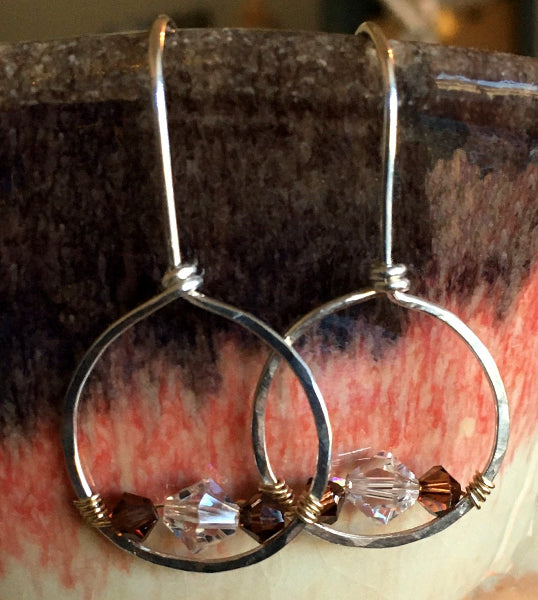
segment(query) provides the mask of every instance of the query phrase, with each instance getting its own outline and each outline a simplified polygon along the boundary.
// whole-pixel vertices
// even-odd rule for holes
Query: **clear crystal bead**
[[[385,524],[415,503],[419,496],[420,486],[414,474],[394,457],[391,452],[380,452],[373,457],[361,459],[357,467],[349,473],[346,479],[346,488],[349,501],[356,505],[363,513]]]
[[[199,482],[181,490],[165,499],[163,511],[163,522],[186,546],[193,553],[199,552],[206,546],[217,542],[236,532],[239,525],[239,506],[230,500],[219,485],[211,479],[204,479]]]

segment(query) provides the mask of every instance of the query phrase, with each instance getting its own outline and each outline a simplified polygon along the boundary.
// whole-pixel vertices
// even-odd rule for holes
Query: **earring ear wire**
[[[185,277],[185,273],[179,273],[183,266],[177,222],[170,147],[163,67],[163,54],[167,33],[175,33],[177,28],[172,19],[165,15],[161,15],[154,22],[149,36],[148,53],[149,64],[152,83],[152,98],[162,166],[163,185],[167,222],[167,229],[168,269],[163,279],[163,286],[168,287],[176,276],[181,280]]]
[[[377,298],[384,297],[406,309],[427,314],[444,323],[464,341],[480,365],[492,392],[496,417],[494,441],[485,468],[476,474],[459,501],[460,485],[440,466],[433,467],[418,480],[409,477],[409,487],[413,487],[414,501],[418,499],[426,508],[439,505],[439,497],[448,498],[449,506],[433,511],[437,517],[422,525],[403,531],[378,535],[351,534],[334,529],[319,520],[307,527],[307,531],[330,542],[348,546],[376,548],[397,546],[425,538],[443,530],[454,523],[473,507],[479,508],[494,487],[493,480],[497,474],[505,454],[509,435],[509,414],[507,397],[500,374],[493,358],[483,343],[458,317],[442,307],[407,293],[410,283],[406,276],[407,266],[392,261],[392,219],[394,176],[397,144],[398,103],[393,50],[378,26],[367,22],[359,27],[356,34],[368,36],[373,43],[381,66],[385,102],[381,151],[383,177],[382,182],[380,213],[380,238],[379,261],[371,264],[370,275],[371,287],[339,297],[316,308],[293,324],[283,336],[292,345],[327,316]],[[365,503],[364,497],[378,497],[385,502],[391,495],[392,480],[385,485],[378,482],[368,488],[366,467],[363,461],[363,470],[355,476],[348,475],[343,483],[346,498],[354,497],[355,503]],[[259,380],[255,396],[255,415],[257,402],[263,402],[268,393],[279,362],[278,356],[268,358]],[[377,469],[396,470],[395,460],[391,453],[381,453],[367,460]],[[255,445],[255,451],[264,447],[262,443]],[[353,489],[353,483],[360,489],[360,495]],[[257,457],[259,463],[264,457]]]
[[[354,35],[366,34],[373,42],[380,62],[383,84],[383,92],[385,99],[383,110],[383,129],[381,147],[382,171],[383,175],[381,194],[384,200],[383,207],[380,213],[380,255],[383,259],[383,263],[389,267],[392,265],[392,214],[395,164],[397,148],[398,113],[398,98],[395,72],[394,53],[379,27],[374,22],[364,22],[359,27]]]

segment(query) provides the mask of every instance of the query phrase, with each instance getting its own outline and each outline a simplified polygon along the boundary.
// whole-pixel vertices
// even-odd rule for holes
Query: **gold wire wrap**
[[[466,489],[466,492],[477,509],[481,509],[481,504],[486,501],[487,497],[495,487],[494,483],[488,479],[481,473],[477,472],[473,480],[469,484]]]
[[[111,527],[111,522],[108,516],[108,510],[100,494],[95,494],[90,497],[74,500],[73,503],[76,506],[85,522],[89,525],[96,528]]]
[[[266,484],[261,482],[258,487],[259,492],[268,496],[276,503],[283,507],[293,507],[295,500],[295,494],[285,481],[280,479],[276,484]]]
[[[307,524],[313,524],[318,521],[322,511],[323,505],[309,494],[305,494],[298,501],[296,509],[296,514],[299,519]]]

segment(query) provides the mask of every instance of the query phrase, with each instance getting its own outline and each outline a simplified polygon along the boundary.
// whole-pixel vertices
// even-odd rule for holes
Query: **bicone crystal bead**
[[[151,500],[131,493],[124,493],[110,514],[110,520],[112,526],[118,534],[135,537],[143,541],[149,534],[158,520],[158,514]]]
[[[419,483],[414,474],[406,467],[390,452],[381,452],[372,457],[359,460],[356,468],[347,475],[346,482],[347,498],[365,514],[385,524],[415,503],[419,495]]]
[[[326,524],[333,524],[337,521],[344,503],[345,495],[345,489],[338,481],[330,480],[324,493],[320,499],[320,502],[322,506],[321,513],[318,522]]]
[[[230,500],[219,485],[211,479],[204,479],[199,482],[181,490],[165,499],[163,510],[163,522],[186,546],[192,553],[198,553],[210,544],[218,542],[235,533],[239,524],[239,506]]]
[[[276,502],[271,500],[268,496],[262,493],[256,493],[241,507],[240,514],[240,524],[242,529],[259,543],[264,543],[283,529],[286,525],[287,521],[285,509],[279,506]]]
[[[442,466],[438,465],[428,470],[423,476],[419,478],[420,490],[418,500],[430,513],[437,515],[441,515],[453,508],[460,498],[461,494],[461,486]]]
[[[329,481],[324,493],[320,498],[321,510],[318,522],[326,524],[334,524],[338,519],[345,500],[345,481],[337,477],[332,477]],[[308,490],[313,479],[309,479],[306,488]]]

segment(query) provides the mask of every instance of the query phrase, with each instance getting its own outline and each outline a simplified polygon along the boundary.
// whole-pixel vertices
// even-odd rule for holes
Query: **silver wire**
[[[167,15],[161,15],[154,22],[150,32],[148,54],[152,84],[152,97],[158,135],[163,174],[167,218],[168,222],[167,233],[167,246],[169,266],[169,271],[174,272],[182,263],[175,204],[168,125],[165,89],[163,73],[163,52],[167,31],[174,32],[176,27],[172,20]]]
[[[397,145],[398,109],[398,98],[395,73],[394,56],[393,50],[382,31],[375,23],[365,22],[357,29],[356,34],[365,34],[370,37],[374,44],[381,67],[384,94],[383,129],[381,148],[382,170],[383,175],[382,186],[382,194],[384,201],[383,208],[380,213],[380,251],[381,259],[388,268],[392,265],[392,230],[393,196],[395,164]]]

